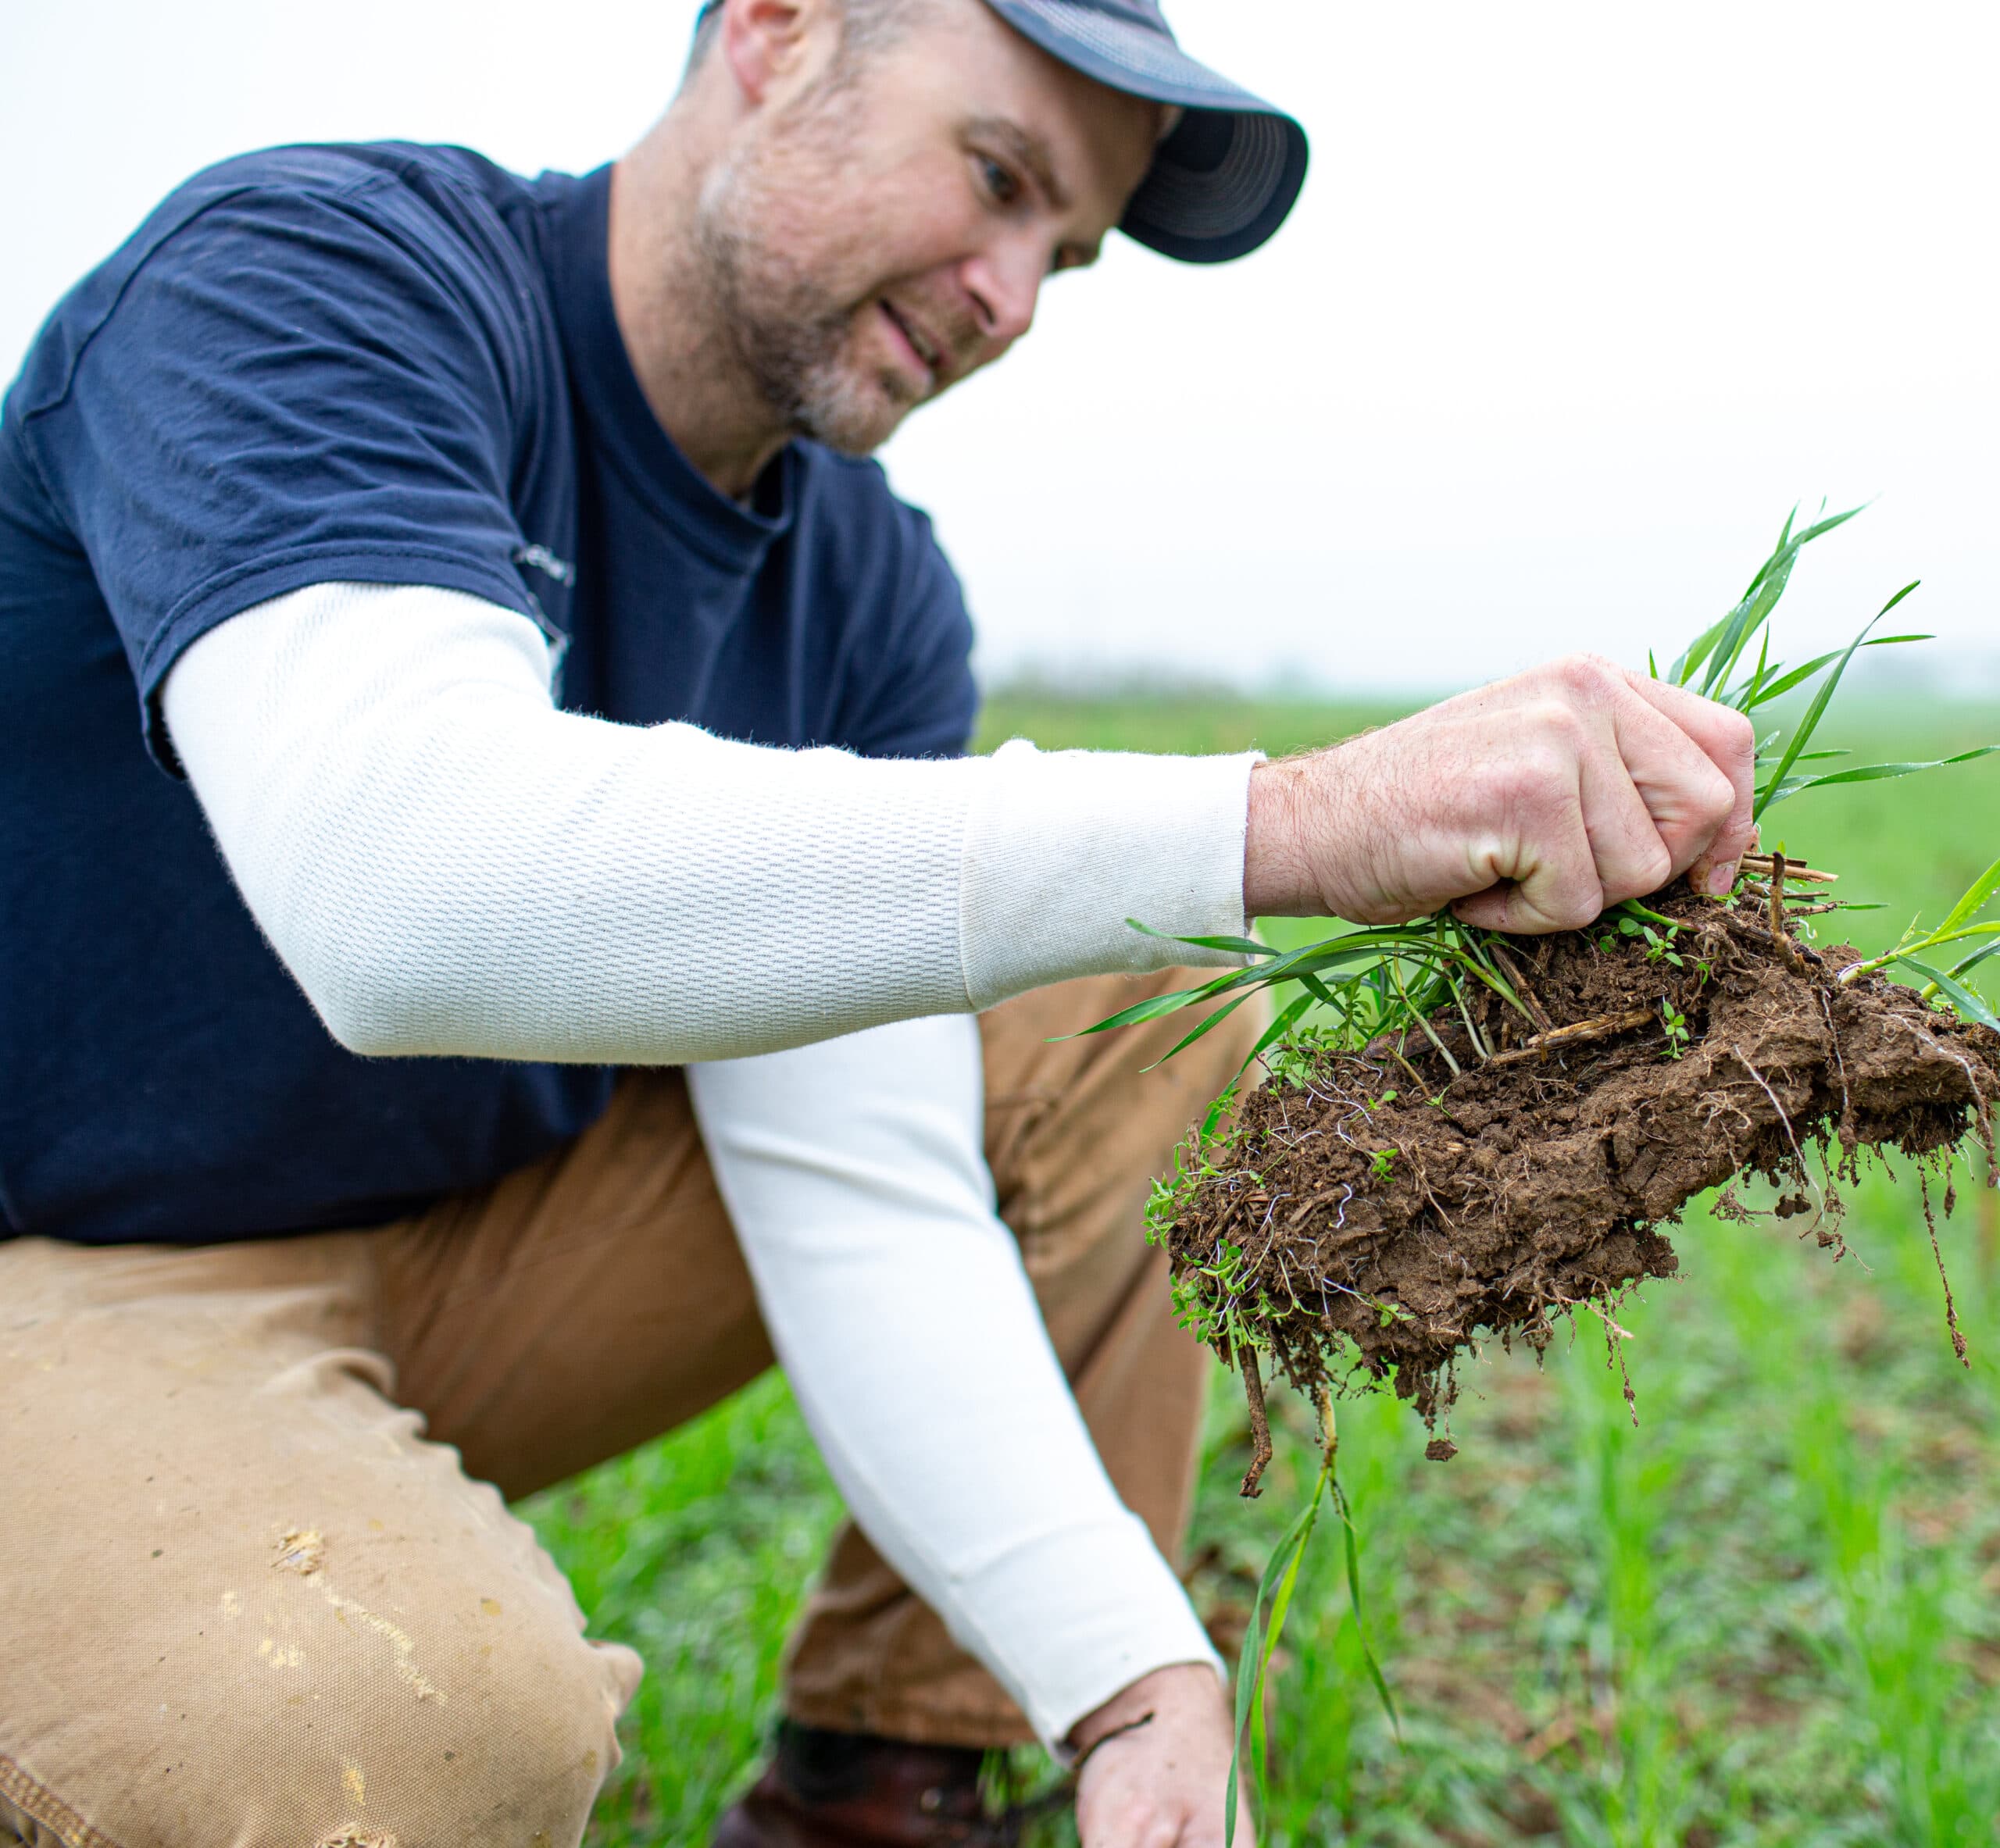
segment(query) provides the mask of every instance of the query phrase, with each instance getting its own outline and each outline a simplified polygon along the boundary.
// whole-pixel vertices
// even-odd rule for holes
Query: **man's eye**
[[[1022,188],[1014,175],[998,162],[989,159],[982,159],[980,164],[982,179],[989,193],[996,202],[1004,206],[1011,206],[1020,198]]]

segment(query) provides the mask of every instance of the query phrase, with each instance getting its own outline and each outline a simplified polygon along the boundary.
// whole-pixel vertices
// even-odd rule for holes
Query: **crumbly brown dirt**
[[[1852,948],[1814,949],[1746,901],[1729,909],[1680,891],[1647,902],[1681,926],[1671,943],[1679,967],[1638,940],[1595,930],[1515,941],[1505,953],[1534,1021],[1487,993],[1472,1008],[1486,1056],[1455,1013],[1431,1022],[1462,1075],[1416,1032],[1355,1054],[1323,1053],[1252,1095],[1167,1237],[1178,1273],[1212,1311],[1225,1307],[1215,1272],[1226,1244],[1235,1247],[1227,1308],[1302,1392],[1390,1384],[1438,1430],[1456,1393],[1455,1363],[1488,1339],[1546,1347],[1555,1318],[1591,1304],[1609,1317],[1619,1297],[1641,1279],[1673,1275],[1678,1260],[1665,1230],[1695,1195],[1754,1175],[1779,1186],[1776,1215],[1840,1254],[1838,1191],[1865,1153],[1893,1151],[1932,1163],[1975,1130],[1992,1154],[1991,1102],[2000,1094],[2000,1035],[1927,1004],[1909,988],[1871,975],[1843,986],[1838,972],[1860,958]],[[1262,1392],[1252,1358],[1245,1378],[1261,1436]],[[1685,1019],[1684,1042],[1665,1029],[1673,1012]],[[1448,1457],[1454,1447],[1439,1434],[1430,1454]],[[1729,1191],[1720,1210],[1744,1214]]]

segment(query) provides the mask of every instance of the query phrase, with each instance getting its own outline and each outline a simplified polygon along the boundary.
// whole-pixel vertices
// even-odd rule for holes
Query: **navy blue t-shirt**
[[[523,180],[462,150],[388,145],[282,148],[223,164],[184,186],[55,309],[0,409],[0,1197],[5,1230],[88,1242],[212,1240],[380,1222],[522,1166],[577,1134],[605,1108],[613,1075],[605,1068],[466,1059],[363,1060],[335,1044],[263,939],[234,888],[157,722],[157,690],[180,651],[209,628],[266,599],[323,580],[432,584],[468,592],[531,616],[558,644],[562,705],[634,725],[677,720],[773,746],[833,745],[881,757],[950,755],[964,749],[975,712],[960,589],[921,515],[895,499],[878,468],[796,442],[770,466],[746,507],[718,494],[678,453],[646,405],[616,327],[605,267],[609,173]]]

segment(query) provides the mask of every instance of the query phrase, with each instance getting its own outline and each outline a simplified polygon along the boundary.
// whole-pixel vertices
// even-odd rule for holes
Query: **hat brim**
[[[1158,149],[1153,164],[1130,201],[1120,227],[1137,241],[1177,261],[1218,263],[1248,254],[1269,240],[1288,216],[1303,186],[1309,160],[1308,137],[1296,120],[1190,57],[1164,32],[1076,0],[986,0],[991,7],[1023,36],[1070,66],[1110,88],[1182,109],[1187,116]]]

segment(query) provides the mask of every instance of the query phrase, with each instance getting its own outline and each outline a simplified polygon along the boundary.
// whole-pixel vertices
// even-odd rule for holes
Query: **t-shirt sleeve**
[[[495,260],[440,217],[419,212],[393,175],[377,171],[344,185],[248,184],[223,190],[151,237],[144,233],[62,310],[73,324],[38,375],[24,377],[9,408],[51,498],[86,551],[134,674],[154,754],[172,767],[154,720],[154,694],[174,659],[199,634],[243,609],[320,580],[434,583],[535,615],[513,562],[522,542],[506,494],[527,343],[509,330]]]
[[[880,652],[880,672],[868,680],[838,741],[862,756],[907,758],[957,756],[969,749],[980,704],[970,662],[973,633],[959,580],[935,537],[929,517],[916,509],[896,501],[900,565],[890,639]]]

